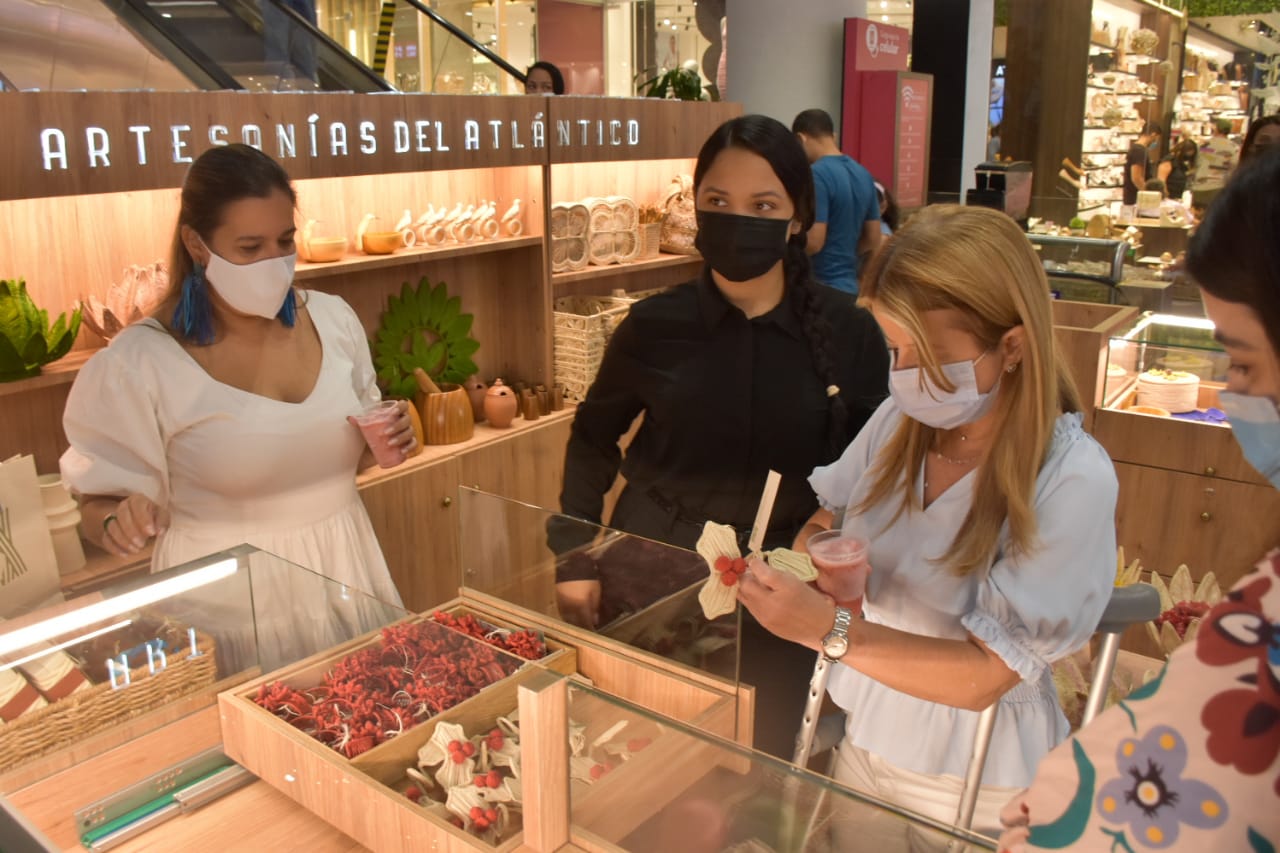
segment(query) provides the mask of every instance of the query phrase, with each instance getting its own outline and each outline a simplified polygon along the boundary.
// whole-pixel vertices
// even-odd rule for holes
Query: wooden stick
[[[417,367],[412,371],[420,390],[425,394],[439,394],[441,390],[421,367]]]
[[[758,555],[761,551],[781,479],[781,474],[770,469],[767,476],[765,486],[753,525],[748,544],[749,552]]]

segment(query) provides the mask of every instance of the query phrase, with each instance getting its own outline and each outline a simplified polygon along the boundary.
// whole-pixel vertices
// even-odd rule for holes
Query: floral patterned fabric
[[[1280,848],[1280,552],[1274,550],[1207,615],[1195,639],[1178,648],[1161,674],[1054,750],[1039,766],[1033,785],[1004,808],[1000,849],[1018,853],[1046,850],[1151,851],[1237,851],[1273,853]]]

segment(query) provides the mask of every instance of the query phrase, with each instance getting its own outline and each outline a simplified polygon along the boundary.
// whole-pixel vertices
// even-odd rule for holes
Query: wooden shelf
[[[33,377],[0,383],[0,397],[32,391],[42,388],[73,383],[80,369],[100,348],[73,350],[61,359],[43,367],[41,373]]]
[[[62,575],[60,581],[64,593],[78,595],[90,592],[132,577],[143,575],[149,572],[152,550],[150,543],[140,554],[123,557],[114,555],[82,539],[82,544],[87,563],[79,570]]]
[[[619,264],[604,266],[589,266],[583,270],[554,274],[552,278],[553,284],[559,284],[592,279],[627,273],[686,265],[701,266],[703,260],[700,255],[683,255],[661,254],[656,258],[641,260],[626,264]]]
[[[521,236],[523,237],[485,240],[464,244],[452,244],[435,247],[416,247],[400,250],[388,255],[349,255],[338,261],[329,263],[313,263],[299,262],[295,272],[294,281],[303,281],[319,279],[337,275],[388,267],[405,266],[437,260],[471,256],[537,246],[542,244],[541,236]]]
[[[358,489],[396,478],[465,452],[502,440],[517,433],[561,420],[573,418],[576,410],[574,404],[566,402],[565,409],[542,416],[532,422],[518,417],[508,429],[497,429],[485,423],[476,423],[473,437],[469,441],[447,445],[428,445],[416,456],[393,468],[387,469],[373,467],[360,472],[356,479]]]

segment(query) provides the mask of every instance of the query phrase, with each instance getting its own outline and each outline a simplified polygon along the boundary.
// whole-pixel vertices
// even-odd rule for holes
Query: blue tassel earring
[[[281,321],[285,327],[291,328],[295,325],[296,317],[296,301],[295,290],[291,287],[280,310],[277,315],[277,319]]]
[[[214,339],[211,308],[203,266],[197,263],[190,274],[185,277],[182,283],[180,299],[174,310],[171,326],[183,337],[201,346],[210,345]]]

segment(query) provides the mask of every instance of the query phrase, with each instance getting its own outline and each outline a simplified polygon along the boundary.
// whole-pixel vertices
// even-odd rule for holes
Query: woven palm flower
[[[1123,546],[1119,546],[1117,553],[1117,569],[1114,586],[1118,588],[1132,585],[1140,581],[1142,571],[1140,560],[1136,559],[1126,566]]]
[[[1212,607],[1222,600],[1223,594],[1212,572],[1207,573],[1198,586],[1194,584],[1186,564],[1179,566],[1167,586],[1158,574],[1152,573],[1150,583],[1159,593],[1162,613],[1156,620],[1147,623],[1147,632],[1168,657],[1182,643],[1195,638],[1202,618]]]

